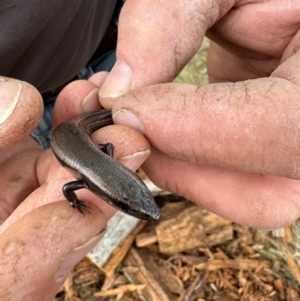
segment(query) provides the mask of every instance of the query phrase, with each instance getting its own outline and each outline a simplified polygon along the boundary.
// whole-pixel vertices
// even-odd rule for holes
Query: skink
[[[160,211],[153,198],[151,193],[141,179],[134,173],[127,168],[116,161],[112,158],[113,148],[112,144],[106,144],[105,147],[95,145],[90,136],[93,132],[102,127],[113,124],[111,112],[107,110],[102,110],[94,112],[86,113],[70,119],[58,126],[52,134],[51,143],[52,149],[59,162],[73,174],[77,180],[64,185],[62,189],[64,195],[73,208],[77,208],[82,213],[89,212],[89,207],[82,201],[78,199],[74,191],[82,188],[86,188],[116,208],[126,213],[135,217],[152,221],[158,220],[160,216]]]

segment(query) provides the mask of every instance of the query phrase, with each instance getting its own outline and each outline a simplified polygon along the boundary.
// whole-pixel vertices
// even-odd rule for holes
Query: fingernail
[[[88,112],[97,110],[98,108],[99,110],[100,105],[99,101],[98,94],[99,89],[94,89],[96,90],[92,90],[84,99],[82,103],[82,107],[84,112]]]
[[[132,72],[129,66],[122,60],[117,60],[117,61],[113,68],[109,74],[106,80],[100,89],[99,94],[100,98],[113,98],[121,95],[129,91],[130,89],[132,76]]]
[[[144,128],[138,117],[131,112],[125,109],[120,109],[113,114],[113,119],[115,124],[119,124],[126,125],[139,131],[142,133],[144,133]]]
[[[131,170],[134,171],[136,170],[144,163],[151,153],[152,152],[148,149],[143,151],[137,152],[132,155],[120,158],[120,160],[119,161]]]
[[[65,279],[69,274],[77,263],[90,251],[96,246],[103,237],[106,231],[104,230],[87,242],[80,246],[76,247],[68,254],[66,256],[63,260],[59,269],[55,275],[55,282],[59,282]]]
[[[2,124],[10,117],[14,110],[19,100],[21,93],[22,89],[22,85],[21,82],[13,80],[11,81],[0,78],[0,100],[1,98],[0,105],[0,125]]]

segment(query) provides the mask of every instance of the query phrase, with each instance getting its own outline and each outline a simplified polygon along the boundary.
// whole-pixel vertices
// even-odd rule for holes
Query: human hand
[[[88,200],[91,213],[84,216],[74,209],[65,201],[61,192],[62,183],[73,180],[72,176],[60,166],[54,157],[51,150],[43,151],[32,141],[26,136],[36,127],[36,122],[27,122],[34,119],[38,121],[42,111],[42,102],[39,94],[31,85],[22,82],[9,80],[5,87],[0,80],[0,93],[3,93],[1,105],[0,119],[2,123],[1,130],[1,156],[0,175],[1,195],[0,210],[3,223],[0,228],[0,300],[52,300],[75,264],[89,252],[99,241],[103,235],[107,220],[116,211],[85,189],[77,193],[81,199]],[[93,82],[79,81],[71,84],[60,94],[54,114],[54,121],[55,125],[72,116],[99,105],[97,94],[98,88]],[[131,129],[127,129],[121,126],[102,129],[93,136],[96,141],[104,143],[107,138],[116,145],[116,157],[123,157],[126,165],[133,168],[141,158],[140,153],[147,157],[148,142],[135,144],[129,146],[131,133],[134,141],[141,141],[136,135],[142,135]],[[6,103],[10,103],[15,97],[13,83],[19,88],[18,98],[11,116],[5,120],[8,109]],[[138,158],[135,163],[127,157],[136,152]],[[127,133],[129,136],[127,142],[122,140]],[[97,80],[99,84],[99,74]]]
[[[144,165],[145,171],[158,186],[181,195],[231,220],[257,228],[272,229],[288,225],[300,217],[299,188],[300,170],[298,129],[299,130],[299,80],[298,72],[300,63],[299,52],[298,18],[300,5],[293,1],[194,1],[161,2],[128,0],[121,15],[117,56],[119,61],[100,90],[101,102],[106,108],[113,107],[115,122],[130,125],[144,133],[153,147],[151,156]],[[225,83],[212,84],[199,88],[191,85],[173,84],[156,85],[138,89],[126,94],[115,101],[115,97],[135,88],[172,80],[199,47],[205,33],[222,47],[213,43],[208,59],[208,70],[212,81]]]
[[[24,82],[19,81],[3,77],[0,77],[0,103],[1,107],[0,112],[0,178],[0,226],[15,209],[33,190],[37,188],[38,184],[35,172],[36,161],[43,150],[29,137],[30,132],[36,127],[41,117],[43,110],[43,106],[41,97],[37,91],[30,85]]]
[[[38,188],[40,179],[46,175],[41,169],[47,170],[45,165],[51,161],[50,155],[46,161],[42,160],[39,164],[40,168],[36,169],[36,164],[41,156],[47,157],[41,149],[28,135],[38,123],[43,109],[43,105],[39,94],[30,84],[5,78],[1,78],[0,84],[1,104],[1,111],[0,116],[1,122],[0,159],[0,185],[1,189],[0,200],[1,224],[0,231],[0,265],[1,269],[0,278],[0,300],[52,300],[55,294],[60,288],[69,271],[99,240],[102,234],[98,233],[105,228],[106,219],[101,211],[97,207],[92,209],[92,214],[84,218],[72,210],[67,202],[56,202],[63,198],[59,192],[61,183],[55,174],[48,178],[49,182],[44,182],[42,186]]]

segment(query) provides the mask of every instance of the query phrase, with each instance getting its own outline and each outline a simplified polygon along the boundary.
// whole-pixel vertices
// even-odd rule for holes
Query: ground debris
[[[103,268],[99,267],[87,258],[78,264],[66,282],[62,290],[55,300],[60,301],[64,300],[73,301],[94,301],[98,300],[111,301],[119,300],[126,301],[194,301],[254,301],[258,300],[267,301],[293,301],[300,300],[299,277],[299,265],[297,261],[288,250],[288,243],[282,238],[274,240],[266,233],[261,234],[254,230],[234,224],[189,202],[183,200],[179,202],[170,202],[163,207],[161,220],[155,223],[149,223],[142,221],[116,250]],[[278,242],[282,240],[286,253],[274,247]]]

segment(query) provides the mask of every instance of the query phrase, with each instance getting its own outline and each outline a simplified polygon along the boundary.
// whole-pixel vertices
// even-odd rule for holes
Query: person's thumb
[[[210,27],[225,14],[232,6],[234,2],[220,1],[212,6],[211,1],[192,1],[188,0],[180,1],[151,1],[127,0],[123,7],[120,16],[118,30],[117,57],[117,61],[99,92],[99,96],[104,100],[100,103],[106,108],[111,108],[113,98],[135,88],[160,83],[172,81],[187,63],[199,49],[206,31]]]
[[[43,111],[43,102],[40,94],[31,84],[17,80],[4,77],[0,77],[0,144],[0,148],[10,145],[22,139],[30,134],[38,124],[41,118]]]
[[[78,211],[74,211],[67,202],[55,202],[37,208],[26,214],[9,226],[0,236],[0,265],[1,269],[0,278],[0,300],[4,301],[15,300],[45,301],[52,300],[63,284],[66,278],[73,268],[100,240],[103,236],[106,225],[106,219],[103,213],[96,206],[90,205],[92,209],[90,214],[83,216]]]

